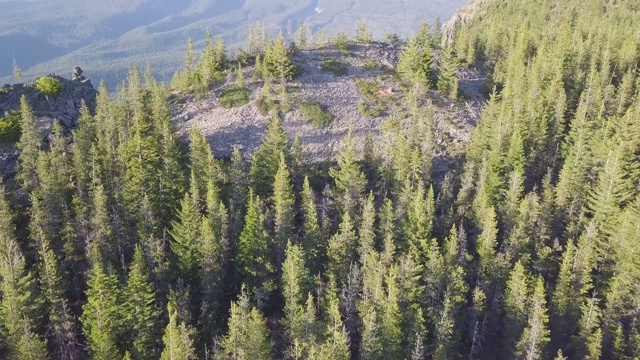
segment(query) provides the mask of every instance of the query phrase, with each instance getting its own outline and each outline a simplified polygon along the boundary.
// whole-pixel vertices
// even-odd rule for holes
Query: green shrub
[[[378,105],[373,104],[375,105],[367,104],[363,102],[359,103],[359,110],[363,115],[376,118],[381,116],[382,111],[386,109]]]
[[[41,77],[35,82],[35,86],[38,91],[45,95],[53,96],[57,96],[63,87],[63,83],[59,79],[52,77],[46,76],[48,77]]]
[[[329,124],[333,119],[333,115],[322,109],[322,107],[317,102],[313,101],[305,101],[300,105],[300,109],[304,118],[311,124],[317,127],[323,127]]]
[[[333,57],[329,57],[320,61],[320,65],[323,70],[330,72],[335,76],[342,76],[347,75],[348,71],[348,63],[344,60]]]
[[[266,97],[261,95],[256,101],[256,107],[258,111],[262,116],[267,116],[270,111],[278,109],[279,105],[279,101],[266,98]]]
[[[370,59],[365,59],[362,64],[362,67],[367,70],[377,70],[383,68],[382,64],[381,64],[374,60]]]
[[[248,88],[242,87],[233,86],[223,90],[219,98],[219,103],[225,108],[229,108],[238,107],[248,104],[251,92]]]
[[[19,112],[13,111],[7,116],[0,118],[0,142],[13,142],[18,140],[20,136],[21,128],[20,124],[21,120],[21,116]]]

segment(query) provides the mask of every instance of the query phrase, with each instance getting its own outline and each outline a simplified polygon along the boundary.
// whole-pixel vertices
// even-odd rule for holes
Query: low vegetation
[[[376,80],[365,80],[357,79],[355,83],[359,90],[365,101],[359,104],[359,110],[363,115],[373,117],[378,117],[391,106],[397,105],[396,99],[392,94],[385,92],[381,83]]]
[[[300,105],[300,110],[304,118],[311,124],[317,127],[322,127],[326,126],[333,120],[334,116],[330,113],[324,110],[320,104],[314,101],[309,100],[304,102]]]
[[[344,76],[348,74],[348,64],[345,60],[333,57],[328,57],[320,60],[320,65],[323,70],[331,73],[335,76]]]
[[[46,77],[40,77],[34,84],[37,90],[41,93],[45,95],[53,96],[57,96],[63,88],[63,84],[61,80],[53,77],[48,76]]]
[[[0,142],[10,142],[17,141],[20,135],[20,122],[21,116],[19,112],[13,111],[8,115],[0,118]]]
[[[219,102],[221,106],[228,109],[229,108],[239,107],[245,105],[249,102],[251,91],[244,87],[233,86],[223,90],[219,98]]]

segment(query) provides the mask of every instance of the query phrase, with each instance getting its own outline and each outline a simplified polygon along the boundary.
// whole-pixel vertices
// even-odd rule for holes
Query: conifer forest
[[[222,105],[245,101],[244,84],[256,80],[286,94],[286,83],[301,73],[294,54],[301,49],[332,47],[348,54],[351,45],[373,42],[365,23],[353,24],[357,35],[350,39],[343,31],[321,43],[303,23],[295,36],[261,36],[251,29],[246,47],[231,55],[222,40],[209,35],[203,52],[188,46],[184,68],[166,85],[135,65],[115,94],[100,86],[95,111],[83,108],[76,128],[69,132],[56,123],[46,142],[39,136],[36,118],[26,99],[21,102],[17,168],[13,185],[0,186],[0,359],[182,360],[347,359],[640,359],[640,1],[630,0],[480,0],[467,7],[465,20],[442,29],[425,23],[409,40],[390,35],[384,40],[401,48],[397,68],[388,70],[401,82],[409,127],[390,119],[381,131],[360,143],[349,131],[333,159],[308,161],[297,137],[292,139],[283,128],[283,116],[291,109],[285,100],[262,102],[271,118],[260,147],[249,155],[237,147],[229,158],[214,157],[208,139],[196,130],[180,137],[172,121],[172,105],[184,95],[205,96],[213,84],[233,76],[236,84],[219,96]],[[435,90],[453,102],[465,101],[458,89],[457,71],[468,67],[486,74],[487,101],[482,105],[479,122],[458,157],[446,168],[433,166],[437,155],[429,93]],[[311,103],[306,110],[321,123],[332,119]],[[255,79],[244,78],[241,67],[254,67]]]

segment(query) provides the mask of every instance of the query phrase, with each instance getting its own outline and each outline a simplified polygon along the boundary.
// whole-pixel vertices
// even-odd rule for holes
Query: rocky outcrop
[[[51,96],[42,94],[32,85],[16,84],[12,85],[6,84],[0,90],[0,117],[14,110],[19,110],[20,106],[20,99],[24,95],[42,125],[42,129],[51,128],[46,123],[52,123],[52,119],[56,119],[68,130],[76,127],[82,102],[86,103],[87,107],[93,112],[96,105],[96,98],[97,92],[89,79],[82,75],[82,71],[78,66],[74,71],[74,76],[72,80],[67,79],[54,75],[49,75],[58,79],[62,82],[63,86],[62,90],[55,96]],[[46,136],[46,130],[43,131]]]
[[[442,28],[443,40],[443,45],[448,45],[454,42],[456,29],[460,26],[469,22],[474,18],[478,16],[486,9],[488,4],[492,3],[495,0],[470,0],[466,6],[460,9],[453,15],[451,19],[444,24]]]

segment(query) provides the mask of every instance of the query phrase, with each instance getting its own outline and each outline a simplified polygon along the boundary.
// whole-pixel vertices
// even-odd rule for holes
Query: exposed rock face
[[[442,28],[443,40],[442,39],[444,45],[449,45],[455,40],[455,33],[458,26],[466,24],[486,9],[487,5],[495,0],[470,0],[467,5],[456,12],[449,21],[444,24]]]
[[[20,106],[20,99],[24,95],[38,118],[43,118],[56,119],[68,130],[77,126],[77,122],[82,101],[84,101],[92,113],[95,110],[97,93],[89,79],[82,75],[82,71],[78,66],[74,70],[74,79],[70,80],[54,75],[49,75],[58,79],[62,82],[63,87],[59,94],[54,97],[41,94],[34,86],[21,84],[5,85],[0,91],[0,117],[13,110],[19,110]]]

